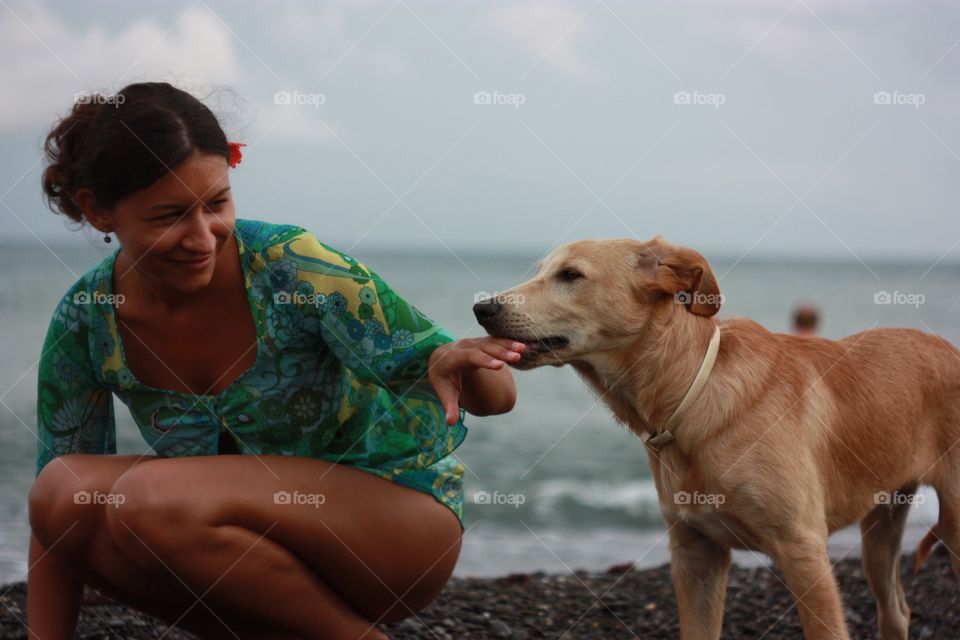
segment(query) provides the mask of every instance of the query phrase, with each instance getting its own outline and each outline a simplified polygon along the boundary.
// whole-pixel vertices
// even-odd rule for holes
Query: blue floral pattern
[[[430,355],[437,346],[454,340],[454,336],[397,295],[375,272],[353,258],[327,246],[301,227],[238,219],[235,228],[248,297],[259,340],[256,363],[218,395],[190,395],[140,384],[127,365],[113,307],[108,303],[117,251],[89,270],[66,292],[51,320],[39,365],[37,475],[52,458],[69,452],[117,453],[112,393],[126,404],[145,439],[160,456],[216,455],[221,430],[227,429],[242,453],[308,456],[350,465],[434,496],[462,520],[464,468],[452,454],[466,436],[462,409],[457,424],[447,428],[443,410],[425,376]]]

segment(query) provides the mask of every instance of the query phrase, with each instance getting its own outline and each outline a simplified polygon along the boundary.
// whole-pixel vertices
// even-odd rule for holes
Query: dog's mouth
[[[568,339],[562,336],[553,336],[532,340],[520,340],[526,345],[525,354],[535,355],[545,353],[566,347],[569,343]]]
[[[561,349],[569,345],[569,341],[566,337],[560,336],[552,336],[541,338],[527,338],[511,336],[501,336],[520,342],[524,342],[525,348],[521,355],[521,359],[515,364],[522,368],[525,366],[532,366],[534,361],[541,356]]]

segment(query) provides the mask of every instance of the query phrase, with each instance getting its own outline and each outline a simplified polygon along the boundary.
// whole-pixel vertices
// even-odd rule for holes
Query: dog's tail
[[[915,557],[914,574],[919,573],[921,566],[929,556],[933,549],[940,540],[939,533],[940,525],[938,521],[930,530],[918,545]]]

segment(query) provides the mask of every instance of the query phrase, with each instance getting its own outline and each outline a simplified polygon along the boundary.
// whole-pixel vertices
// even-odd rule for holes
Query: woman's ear
[[[651,257],[655,259],[653,278],[648,288],[674,297],[675,302],[682,304],[692,313],[703,316],[712,316],[719,311],[722,299],[714,273],[705,258],[699,253],[691,249],[672,245],[657,238],[657,242],[650,247]]]
[[[93,192],[89,187],[82,187],[73,194],[73,199],[83,214],[88,223],[99,231],[106,233],[113,231],[112,218],[111,212],[100,206],[97,202]]]

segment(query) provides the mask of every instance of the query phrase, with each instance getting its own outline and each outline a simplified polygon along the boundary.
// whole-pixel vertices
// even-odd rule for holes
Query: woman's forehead
[[[143,199],[153,201],[192,201],[206,199],[212,197],[230,186],[227,161],[222,155],[207,154],[203,156],[192,156],[182,162],[172,171],[167,173],[151,185],[137,193]]]

